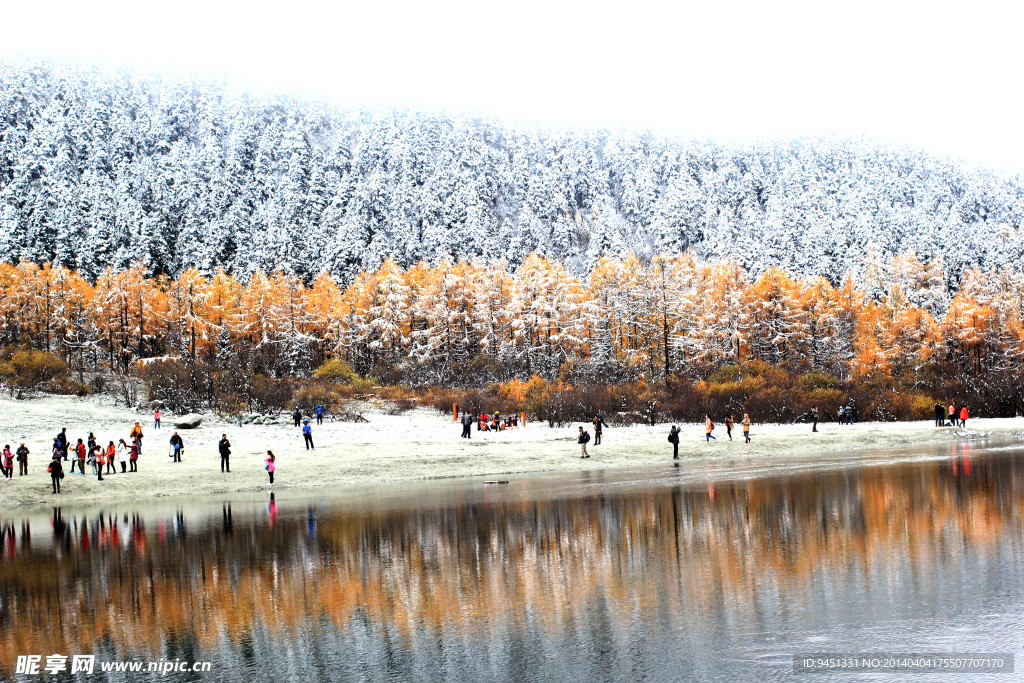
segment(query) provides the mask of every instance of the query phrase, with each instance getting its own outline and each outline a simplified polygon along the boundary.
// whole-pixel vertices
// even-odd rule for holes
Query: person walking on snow
[[[268,450],[266,459],[265,460],[265,469],[268,473],[270,486],[274,484],[274,474],[276,467],[276,459],[272,451]]]
[[[19,465],[19,476],[24,476],[28,474],[28,467],[27,467],[29,451],[24,442],[22,442],[16,452],[17,458]]]
[[[467,412],[463,412],[461,419],[462,431],[461,438],[471,438],[471,429],[473,421],[473,417]]]
[[[949,405],[948,409],[948,413],[949,425],[952,427],[957,427],[956,421],[957,415],[955,401]]]
[[[749,437],[751,421],[748,414],[745,413],[743,419],[742,426],[743,424],[743,432],[745,440],[745,443],[750,443],[750,435]]]
[[[813,424],[812,425],[812,432],[818,432],[817,427],[819,419],[818,410],[816,406],[812,406],[810,413]]]
[[[852,402],[848,403],[845,409],[845,412],[847,424],[852,426],[853,422],[853,406]]]
[[[170,439],[170,444],[173,450],[173,462],[181,462],[181,453],[183,449],[183,441],[179,434],[175,431]]]
[[[709,415],[705,415],[705,425],[706,443],[708,443],[712,440],[718,440],[711,434],[714,428],[714,424]]]
[[[304,438],[306,449],[307,451],[311,449],[315,450],[315,446],[314,446],[311,432],[311,428],[307,420],[303,420],[303,426],[302,431]]]
[[[961,406],[959,415],[960,419],[959,425],[962,429],[966,426],[966,422],[969,416],[968,407],[965,405]]]
[[[590,436],[588,432],[587,433],[581,425],[579,429],[578,443],[581,447],[581,459],[590,457],[585,446],[590,440]]]
[[[593,420],[594,427],[595,431],[594,438],[594,445],[600,445],[601,441],[602,433],[602,420],[599,414]]]
[[[668,441],[673,445],[673,459],[678,461],[678,450],[680,430],[677,425],[673,425],[668,436]]]
[[[731,413],[727,413],[725,419],[725,423],[729,440],[733,440],[732,439],[731,433],[734,427],[733,417]]]
[[[221,459],[221,471],[222,473],[226,471],[230,473],[229,457],[231,452],[230,447],[230,443],[227,438],[226,434],[222,434],[222,438],[218,446]]]

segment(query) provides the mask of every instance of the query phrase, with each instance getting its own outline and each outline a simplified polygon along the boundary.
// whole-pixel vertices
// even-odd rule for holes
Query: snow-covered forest
[[[1024,187],[1019,177],[1005,177],[913,150],[895,149],[864,140],[816,139],[732,146],[622,131],[558,131],[462,115],[400,111],[345,110],[320,102],[254,95],[217,82],[191,82],[53,64],[0,64],[0,259],[54,262],[95,280],[108,265],[118,270],[140,263],[146,275],[179,275],[192,266],[205,276],[222,267],[245,283],[254,272],[283,269],[310,283],[325,270],[343,285],[392,258],[402,267],[451,259],[502,260],[514,269],[532,252],[562,262],[570,274],[585,277],[605,253],[618,258],[634,252],[646,263],[656,254],[691,251],[708,262],[731,258],[753,277],[776,265],[797,277],[821,276],[838,285],[848,273],[860,280],[868,244],[884,259],[911,251],[926,264],[941,257],[944,284],[954,291],[968,269],[1020,268],[1024,254]]]
[[[920,382],[922,370],[972,377],[1015,375],[1024,353],[1024,274],[968,272],[957,295],[949,298],[940,278],[941,260],[927,266],[910,254],[864,264],[876,285],[862,290],[850,276],[837,288],[821,277],[797,279],[774,267],[751,281],[736,262],[702,263],[690,255],[655,257],[647,267],[634,255],[621,260],[601,257],[585,285],[556,261],[531,254],[513,276],[502,263],[442,261],[434,267],[421,262],[405,270],[389,259],[376,272],[363,272],[344,290],[324,273],[308,288],[295,274],[257,272],[244,284],[222,271],[207,279],[191,268],[175,279],[146,277],[140,266],[118,271],[109,268],[93,283],[62,267],[0,264],[0,347],[31,347],[57,353],[72,367],[129,369],[153,357],[236,368],[232,376],[306,377],[332,357],[384,381],[419,385],[484,384],[537,374],[550,380],[568,372],[584,380],[703,377],[725,366],[757,361],[798,371],[862,377],[909,376]]]

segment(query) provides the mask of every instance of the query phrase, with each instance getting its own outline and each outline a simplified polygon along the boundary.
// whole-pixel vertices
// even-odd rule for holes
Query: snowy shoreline
[[[579,423],[553,429],[538,421],[510,431],[495,433],[473,431],[470,441],[459,437],[461,426],[433,410],[419,409],[393,416],[372,407],[365,412],[368,423],[329,422],[312,428],[316,451],[305,451],[300,430],[290,423],[237,425],[208,416],[198,429],[178,430],[185,443],[183,462],[174,464],[167,455],[174,417],[165,411],[162,430],[154,430],[151,415],[113,405],[109,398],[50,396],[21,401],[0,396],[0,446],[10,444],[13,451],[22,440],[30,448],[29,475],[0,482],[0,509],[36,503],[92,502],[268,490],[268,478],[262,464],[268,447],[278,456],[274,489],[336,487],[417,480],[616,468],[672,462],[672,451],[667,439],[669,425],[612,427],[605,430],[602,445],[587,444],[591,458],[581,459],[576,439]],[[730,443],[722,423],[715,430],[716,441],[706,444],[702,425],[681,424],[680,465],[757,457],[770,469],[771,459],[896,448],[985,439],[1024,439],[1024,418],[968,420],[967,429],[937,428],[933,422],[862,423],[847,427],[825,422],[814,435],[809,425],[752,425],[752,444],[744,444],[741,432],[735,430]],[[72,443],[93,431],[102,444],[124,438],[137,420],[145,433],[138,473],[110,474],[101,482],[94,476],[66,475],[60,496],[53,494],[46,470],[53,437],[65,426]],[[231,473],[221,474],[217,443],[224,432],[232,443]]]

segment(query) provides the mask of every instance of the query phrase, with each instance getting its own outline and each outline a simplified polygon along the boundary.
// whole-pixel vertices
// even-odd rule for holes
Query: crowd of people
[[[54,437],[46,471],[51,481],[52,493],[61,493],[61,484],[67,475],[73,474],[86,475],[86,466],[90,466],[90,474],[103,482],[105,474],[138,473],[138,461],[141,454],[144,435],[142,425],[137,421],[131,429],[127,438],[119,438],[116,443],[110,439],[105,447],[93,432],[89,432],[88,437],[76,438],[74,444],[65,427]],[[18,476],[27,476],[30,450],[23,441],[13,452],[10,445],[5,445],[0,457],[0,473],[7,480],[14,478],[14,461],[18,460]],[[181,463],[184,450],[184,439],[175,430],[169,440],[169,456],[174,463]],[[217,447],[221,458],[221,472],[230,473],[231,443],[223,433]],[[274,473],[276,469],[276,456],[268,449],[264,467],[268,474],[270,484],[274,484]],[[307,450],[312,448],[312,432],[306,419],[302,430]],[[161,412],[157,409],[154,413],[154,430],[161,430]]]
[[[66,474],[86,475],[86,464],[91,468],[91,474],[102,482],[104,476],[118,473],[117,463],[121,473],[137,473],[144,435],[142,425],[137,421],[129,432],[128,439],[109,440],[105,447],[93,432],[73,443],[65,428],[53,438],[50,462],[47,467],[54,493],[59,493],[61,484]],[[500,412],[475,414],[463,410],[459,418],[462,428],[462,438],[471,438],[472,425],[476,423],[478,431],[503,431],[518,427],[522,418],[519,414],[501,416]],[[18,476],[28,476],[29,448],[22,442],[14,451],[6,444],[0,456],[0,472],[7,481],[14,478],[14,461],[18,462]],[[952,402],[947,406],[935,404],[935,425],[940,426],[965,427],[969,414],[968,406]],[[296,410],[293,416],[296,427],[302,422],[302,433],[306,450],[315,450],[309,419],[303,419],[300,411]],[[175,463],[181,463],[185,440],[175,430],[169,440],[169,455]],[[230,473],[231,444],[225,433],[218,445],[222,473]],[[593,446],[601,445],[606,422],[602,409],[593,417]],[[586,448],[592,439],[590,432],[580,425],[577,438],[581,459],[591,458]],[[836,416],[838,424],[853,424],[854,406],[851,402],[838,408]],[[706,444],[718,440],[714,434],[716,424],[710,415],[705,415],[703,424]],[[272,486],[276,469],[276,456],[269,449],[263,465]],[[673,424],[667,437],[673,448],[673,459],[677,460],[681,429]],[[740,423],[745,443],[750,444],[751,419],[745,412]],[[724,415],[725,434],[731,442],[736,424],[732,413]],[[813,406],[807,416],[812,424],[812,431],[816,433],[820,417],[817,406]],[[153,414],[155,431],[161,429],[161,412],[157,410]],[[322,424],[324,411],[321,405],[314,411],[318,424]],[[70,468],[65,473],[65,462]],[[455,414],[460,414],[456,405]]]
[[[65,427],[53,439],[49,463],[46,470],[50,476],[53,493],[60,493],[61,483],[67,474],[87,475],[86,464],[91,468],[89,473],[100,481],[107,475],[138,472],[138,461],[141,454],[144,435],[142,425],[137,421],[131,429],[127,438],[119,438],[116,443],[110,439],[105,447],[95,433],[89,432],[87,437],[77,438],[74,444]],[[185,443],[176,430],[170,438],[170,455],[174,462],[180,462]],[[26,476],[28,472],[28,458],[30,451],[23,441],[17,451],[19,466],[19,476]],[[160,429],[161,412],[154,411],[154,429]],[[13,476],[13,468],[4,467],[4,476]],[[69,467],[65,472],[65,463]]]
[[[459,420],[462,427],[461,438],[471,438],[472,425],[476,423],[478,431],[486,432],[490,431],[499,432],[520,426],[521,415],[513,414],[502,417],[499,411],[491,415],[485,413],[473,414],[468,411],[462,411]],[[459,413],[456,406],[455,413]]]

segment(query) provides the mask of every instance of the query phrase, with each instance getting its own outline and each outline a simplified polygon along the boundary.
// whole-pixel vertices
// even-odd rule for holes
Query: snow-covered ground
[[[263,466],[267,448],[278,456],[274,489],[388,482],[401,480],[633,466],[669,462],[672,447],[667,441],[669,425],[614,427],[605,430],[602,445],[587,445],[592,458],[582,460],[576,440],[579,423],[555,430],[540,422],[498,433],[472,431],[471,440],[460,439],[461,425],[426,408],[392,416],[369,405],[365,414],[370,423],[327,422],[313,428],[316,451],[305,451],[300,430],[288,424],[238,426],[209,416],[197,430],[178,430],[186,443],[182,463],[173,463],[167,455],[174,417],[165,412],[161,431],[154,430],[151,415],[114,406],[109,398],[45,397],[24,401],[0,397],[0,446],[9,443],[14,451],[23,440],[31,450],[28,476],[0,482],[0,507],[54,500],[46,470],[54,436],[66,426],[72,443],[94,431],[101,444],[126,438],[137,420],[145,432],[138,473],[106,475],[101,483],[93,476],[66,475],[61,501],[94,501],[155,496],[222,493],[267,488],[268,478]],[[908,423],[867,423],[850,426],[823,424],[814,435],[808,425],[753,425],[751,444],[744,444],[741,432],[730,442],[721,423],[715,431],[718,441],[706,444],[702,425],[683,425],[680,448],[683,465],[711,459],[762,458],[767,462],[787,456],[921,445],[942,441],[976,438],[982,434],[1000,438],[1024,434],[1024,418],[969,420],[966,433],[936,428],[931,421]],[[231,474],[221,474],[217,443],[224,432],[232,443]]]

